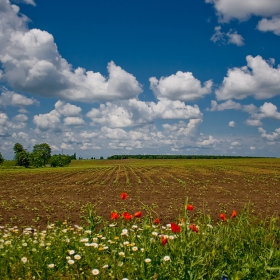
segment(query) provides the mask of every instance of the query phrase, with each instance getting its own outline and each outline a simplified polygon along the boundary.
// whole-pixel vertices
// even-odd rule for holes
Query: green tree
[[[20,143],[16,143],[13,148],[15,155],[15,157],[18,153],[23,151],[24,150],[22,145]]]
[[[28,152],[24,150],[23,146],[19,143],[16,143],[13,148],[15,154],[14,158],[16,162],[16,165],[21,166],[23,166],[28,167],[30,163],[29,158],[29,154]]]
[[[2,155],[0,151],[0,164],[3,164],[4,160],[3,156]]]
[[[36,151],[37,152],[32,152],[30,155],[30,160],[32,165],[36,167],[40,167],[44,166],[44,161],[42,157],[41,153],[40,153]]]
[[[17,163],[19,166],[23,166],[27,168],[28,167],[30,166],[30,160],[29,153],[25,150],[20,151],[22,152],[17,153]]]
[[[20,165],[18,159],[18,154],[24,150],[22,145],[20,143],[16,143],[13,148],[15,156],[14,154],[14,160],[15,160],[17,165]]]
[[[42,143],[42,144],[35,145],[33,148],[33,155],[32,157],[36,159],[38,163],[38,164],[40,163],[41,165],[34,165],[38,167],[40,166],[44,166],[48,162],[51,157],[51,150],[50,146],[46,143]],[[39,159],[40,158],[42,159],[42,164],[39,162],[41,162]]]

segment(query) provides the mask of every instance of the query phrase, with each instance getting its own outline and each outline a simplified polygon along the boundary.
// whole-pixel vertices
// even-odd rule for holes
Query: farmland
[[[251,211],[257,215],[264,216],[280,212],[279,196],[280,192],[280,159],[217,159],[213,160],[74,160],[67,168],[13,169],[0,169],[0,223],[21,226],[46,226],[47,222],[53,222],[66,220],[74,224],[81,224],[81,217],[87,213],[86,203],[92,203],[99,215],[108,220],[112,211],[129,211],[133,213],[140,210],[145,214],[151,213],[154,217],[158,216],[165,223],[176,220],[182,212],[186,196],[195,207],[191,215],[196,215],[200,212],[210,214],[214,218],[218,218],[220,211],[230,213],[234,208],[238,213],[248,202],[252,204]],[[128,193],[129,197],[125,202],[119,199],[119,194],[123,192]]]

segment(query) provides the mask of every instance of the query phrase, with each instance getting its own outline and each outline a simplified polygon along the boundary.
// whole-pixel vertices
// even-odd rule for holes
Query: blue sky
[[[66,1],[21,0],[14,1],[0,0],[0,151],[5,158],[13,159],[13,146],[17,141],[30,151],[35,144],[48,142],[54,153],[74,153],[85,158],[125,154],[204,154],[258,156],[280,156],[280,111],[280,2],[275,0],[232,0],[120,1]]]

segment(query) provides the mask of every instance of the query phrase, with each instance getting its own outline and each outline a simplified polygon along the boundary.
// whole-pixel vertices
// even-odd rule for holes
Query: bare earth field
[[[140,210],[147,214],[145,204],[155,211],[164,222],[175,221],[183,210],[186,197],[189,197],[189,202],[195,206],[194,215],[199,211],[211,214],[214,219],[218,218],[220,211],[226,211],[230,214],[233,209],[239,211],[250,201],[253,205],[253,212],[257,215],[265,216],[274,214],[279,215],[280,211],[279,197],[280,193],[280,159],[224,159],[202,160],[82,160],[72,161],[70,167],[62,168],[51,168],[10,170],[0,169],[0,224],[4,225],[8,224],[20,226],[45,226],[47,222],[54,222],[67,220],[81,225],[81,216],[86,214],[86,204],[90,203],[96,206],[97,213],[109,221],[111,211],[126,211],[133,213]],[[121,192],[127,192],[130,197],[123,202],[120,198]]]

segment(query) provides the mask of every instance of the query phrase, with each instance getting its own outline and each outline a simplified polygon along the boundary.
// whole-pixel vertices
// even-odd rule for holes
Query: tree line
[[[14,159],[17,166],[22,166],[27,168],[31,166],[38,167],[42,167],[48,164],[52,167],[62,167],[70,164],[71,160],[76,158],[76,154],[69,156],[70,155],[57,154],[51,155],[51,147],[47,143],[43,143],[39,144],[33,146],[33,151],[29,152],[25,149],[23,147],[20,143],[16,143],[13,148],[14,154]],[[0,152],[0,164],[4,163],[4,158]]]
[[[239,156],[235,156],[207,155],[114,155],[107,158],[108,159],[112,160],[117,159],[222,159],[241,158],[263,158],[261,157]]]

